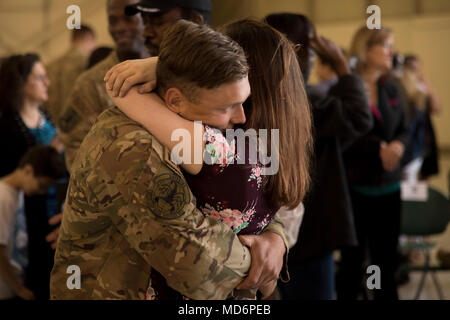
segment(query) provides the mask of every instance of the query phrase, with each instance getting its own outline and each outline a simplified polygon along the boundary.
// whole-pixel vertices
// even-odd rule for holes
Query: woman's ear
[[[170,88],[166,91],[165,98],[165,102],[168,108],[172,111],[178,114],[182,111],[183,102],[185,99],[184,95],[182,93],[179,89],[175,88]]]

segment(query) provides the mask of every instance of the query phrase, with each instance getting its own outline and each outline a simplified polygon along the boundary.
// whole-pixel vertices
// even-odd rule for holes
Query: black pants
[[[279,286],[283,300],[333,300],[334,298],[335,281],[334,274],[334,266],[333,251],[325,253],[319,257],[310,259],[305,261],[296,261],[290,260],[288,263],[289,271],[291,280],[287,283],[279,282]]]
[[[401,217],[401,204],[400,191],[391,194],[375,197],[370,197],[354,192],[352,194],[352,199],[355,224],[359,246],[355,247],[342,249],[341,254],[341,262],[337,282],[337,295],[338,299],[347,300],[355,300],[362,291],[367,288],[365,278],[367,265],[365,264],[367,251],[369,254],[369,264],[379,266],[381,273],[381,289],[371,289],[374,299],[379,300],[398,300],[397,288],[395,280],[395,274],[398,263],[398,255],[397,251]]]
[[[28,252],[29,264],[25,271],[25,284],[35,295],[37,300],[48,300],[50,296],[50,274],[53,266],[54,252],[49,243],[46,242],[46,235],[52,231],[52,227],[48,224],[48,219],[46,209],[46,196],[37,195],[25,198],[25,211],[27,223],[28,241]]]

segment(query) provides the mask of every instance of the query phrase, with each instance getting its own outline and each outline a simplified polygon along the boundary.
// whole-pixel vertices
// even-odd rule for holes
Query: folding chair
[[[448,198],[440,192],[428,186],[428,199],[425,201],[403,201],[401,234],[417,238],[415,242],[407,244],[401,247],[402,251],[422,250],[426,258],[423,265],[417,266],[408,264],[401,267],[409,271],[422,271],[422,274],[418,289],[415,296],[415,300],[418,299],[424,286],[426,275],[430,273],[437,291],[440,299],[444,299],[441,287],[435,273],[438,271],[450,270],[450,269],[440,265],[432,266],[430,263],[430,251],[436,244],[432,242],[426,241],[425,237],[440,234],[445,231],[450,219],[450,207]]]

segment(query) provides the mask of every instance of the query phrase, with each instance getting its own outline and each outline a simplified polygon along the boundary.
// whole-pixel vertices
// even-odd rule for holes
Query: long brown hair
[[[250,104],[246,106],[247,121],[244,129],[252,128],[257,129],[279,129],[279,170],[275,175],[267,176],[266,190],[274,203],[292,209],[298,206],[303,199],[308,189],[310,182],[309,168],[312,149],[312,123],[310,109],[303,82],[301,72],[293,44],[283,35],[275,29],[264,23],[252,20],[242,20],[224,26],[222,31],[238,43],[245,51],[250,69],[249,80],[252,92]]]
[[[2,98],[0,102],[0,114],[7,111],[14,112],[19,112],[24,103],[25,96],[24,89],[29,77],[32,72],[34,65],[40,61],[40,58],[37,54],[31,53],[26,54],[12,55],[12,56],[5,58],[0,66],[0,95]]]

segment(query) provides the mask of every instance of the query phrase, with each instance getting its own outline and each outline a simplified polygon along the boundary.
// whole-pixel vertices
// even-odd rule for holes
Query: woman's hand
[[[281,237],[277,234],[273,232],[265,232],[260,235],[250,235],[238,236],[242,244],[250,248],[252,263],[247,278],[236,287],[238,289],[255,289],[260,288],[260,290],[263,294],[271,290],[274,290],[281,270],[283,266],[284,256],[286,249],[285,245]],[[262,288],[266,291],[262,292]]]
[[[158,58],[156,57],[144,59],[128,60],[118,64],[111,68],[106,74],[104,79],[107,89],[111,91],[114,97],[118,96],[123,97],[126,95],[130,88],[137,84],[141,84],[138,88],[138,93],[147,93],[153,91],[156,86],[156,69]]]
[[[390,172],[395,170],[399,167],[401,159],[403,155],[404,151],[404,145],[399,141],[394,140],[390,143],[382,142],[380,146],[380,156],[384,170]]]
[[[63,143],[59,137],[60,136],[55,136],[53,140],[52,140],[50,145],[56,149],[58,153],[62,154],[64,151],[65,147]]]

